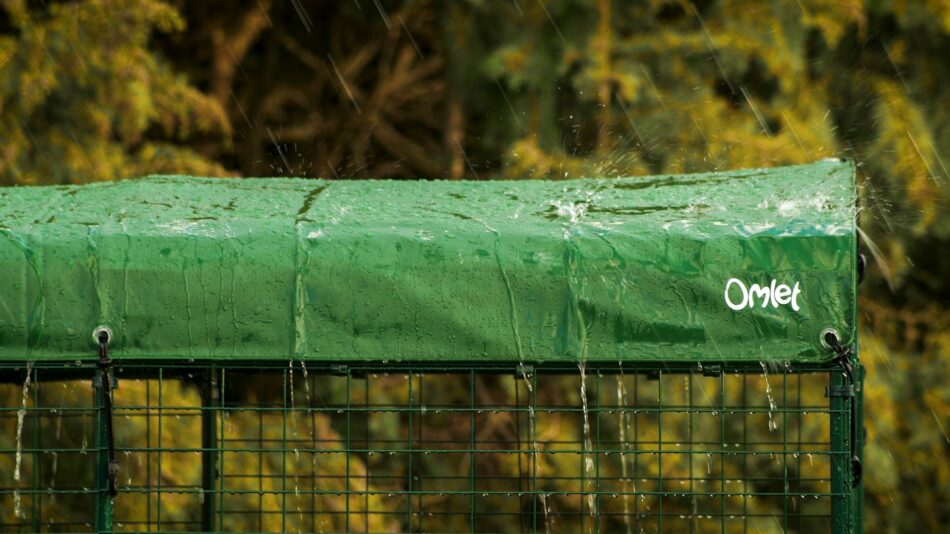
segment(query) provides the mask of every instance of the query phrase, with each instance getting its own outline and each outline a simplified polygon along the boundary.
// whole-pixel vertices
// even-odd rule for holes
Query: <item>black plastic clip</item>
[[[114,498],[117,494],[117,484],[118,464],[115,457],[113,418],[113,385],[111,374],[112,361],[108,353],[108,346],[111,334],[107,328],[98,328],[95,334],[98,345],[99,358],[97,362],[97,367],[99,371],[99,384],[102,395],[102,404],[106,412],[105,418],[108,460],[108,494]]]
[[[828,386],[826,389],[826,397],[830,398],[834,397],[845,398],[853,397],[855,393],[855,389],[853,385],[849,384],[848,385]]]
[[[854,384],[854,378],[853,367],[850,360],[851,352],[851,348],[842,346],[835,331],[827,331],[823,338],[825,343],[833,350],[836,356],[832,361],[839,365],[845,373],[850,383]]]
[[[858,431],[855,413],[855,400],[854,395],[856,384],[853,366],[851,362],[851,348],[842,346],[836,332],[829,330],[823,336],[824,343],[834,351],[836,355],[833,361],[841,367],[847,379],[847,385],[835,387],[829,387],[825,394],[830,397],[850,397],[851,409],[851,459],[852,487],[856,488],[860,483],[863,475],[863,468],[861,460],[857,453]]]
[[[533,365],[528,364],[520,363],[517,368],[517,375],[522,378],[526,379],[530,377],[534,376],[535,370]]]

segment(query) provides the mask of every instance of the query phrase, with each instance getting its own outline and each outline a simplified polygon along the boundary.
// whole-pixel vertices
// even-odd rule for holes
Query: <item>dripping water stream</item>
[[[630,495],[629,486],[631,482],[629,478],[627,456],[630,451],[629,443],[627,438],[628,430],[628,417],[627,413],[628,399],[626,387],[624,381],[623,369],[621,364],[619,373],[616,378],[617,382],[617,402],[619,406],[618,415],[619,413],[618,429],[619,439],[622,447],[620,455],[621,477],[623,497],[624,522],[627,534],[633,534],[633,526],[630,519]],[[634,482],[633,491],[636,492],[635,481]]]
[[[26,376],[23,384],[21,406],[17,413],[16,442],[14,481],[18,483],[21,478],[22,456],[22,447],[23,427],[25,419],[33,368],[33,361],[27,362]],[[17,489],[14,490],[14,516],[18,518],[23,518],[22,509],[21,496],[17,485]]]
[[[535,480],[542,480],[542,464],[539,444],[537,436],[535,402],[528,403],[529,425],[528,431],[531,437],[532,445],[532,452],[535,469]],[[553,526],[548,499],[548,495],[541,490],[538,494],[544,516],[545,533],[550,534]],[[529,396],[536,398],[531,381],[523,365],[521,371]]]
[[[586,362],[582,361],[578,364],[580,375],[580,393],[582,405],[583,423],[583,435],[585,483],[585,493],[587,494],[588,508],[589,513],[592,518],[597,516],[596,500],[596,496],[594,492],[590,491],[590,487],[593,482],[594,468],[594,462],[591,456],[592,446],[589,417],[589,411],[587,398],[586,377]]]
[[[773,398],[768,377],[767,367],[765,362],[759,362],[762,368],[765,385],[765,391],[769,405],[768,414],[768,427],[770,432],[774,432],[777,428],[777,424],[773,417],[773,413],[776,408],[776,405]]]

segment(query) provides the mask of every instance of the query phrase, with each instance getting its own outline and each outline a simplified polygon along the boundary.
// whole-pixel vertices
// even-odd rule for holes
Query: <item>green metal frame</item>
[[[857,357],[857,241],[853,162],[827,159],[810,165],[695,175],[570,181],[400,182],[167,177],[85,186],[0,189],[0,270],[11,280],[0,296],[9,318],[0,323],[0,532],[295,532],[801,532],[862,532],[863,369]],[[115,334],[106,348],[86,333],[106,324]]]
[[[861,456],[861,386],[864,371],[856,366],[853,385],[837,364],[798,365],[641,363],[571,365],[356,363],[351,364],[250,362],[225,366],[215,362],[121,362],[115,364],[114,416],[120,480],[115,500],[108,495],[108,465],[102,383],[92,362],[67,365],[0,366],[1,392],[18,399],[27,372],[32,373],[27,402],[0,407],[4,435],[22,411],[27,423],[21,436],[22,476],[17,484],[0,473],[0,503],[4,509],[17,492],[23,517],[0,516],[0,532],[112,532],[232,531],[371,532],[377,531],[560,532],[861,532],[861,487],[853,483],[852,456]],[[50,478],[55,456],[73,471],[91,470],[88,479]],[[79,432],[95,437],[83,454]],[[4,443],[0,460],[17,453]],[[584,375],[586,400],[580,398],[580,377]],[[589,433],[582,432],[586,404]],[[72,397],[86,399],[70,407]]]

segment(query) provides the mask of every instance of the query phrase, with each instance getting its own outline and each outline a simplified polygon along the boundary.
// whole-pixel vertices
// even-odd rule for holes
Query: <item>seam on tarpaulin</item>
[[[519,362],[523,359],[523,350],[514,291],[500,255],[501,246],[500,239],[500,232],[491,226],[484,220],[476,218],[471,219],[479,223],[494,236],[495,260],[500,274],[505,285],[509,307],[509,320]]]
[[[97,317],[96,324],[103,324],[107,321],[104,307],[100,275],[100,266],[99,247],[96,239],[97,227],[87,227],[86,239],[87,251],[89,257],[87,265],[93,286],[96,302],[95,304]]]
[[[586,361],[588,345],[588,328],[580,306],[578,268],[580,250],[574,242],[573,237],[569,235],[565,240],[566,246],[564,257],[566,264],[566,271],[570,311],[568,315],[568,323],[565,329],[566,344],[565,349],[570,356],[572,338],[570,324],[571,316],[576,322],[577,334],[579,346],[577,357],[581,362]]]
[[[303,266],[309,263],[309,253],[302,250],[304,243],[301,232],[301,226],[304,221],[314,222],[306,217],[314,203],[330,185],[323,181],[319,186],[313,189],[305,196],[302,206],[298,211],[294,220],[294,267],[292,309],[293,338],[291,342],[290,353],[290,358],[302,359],[304,356],[303,351],[306,340],[306,328],[304,314],[304,305],[305,297],[302,276]],[[307,263],[302,263],[305,254]]]
[[[45,296],[43,290],[43,276],[41,259],[37,257],[37,252],[30,247],[27,238],[8,228],[0,228],[0,233],[6,236],[16,247],[20,249],[36,280],[36,296],[28,312],[28,316],[23,318],[26,326],[26,339],[27,359],[29,360],[36,342],[41,334],[43,324],[45,320]],[[26,306],[30,286],[24,270],[23,283],[23,302]]]
[[[515,343],[517,355],[519,360],[523,360],[524,357],[515,297],[511,282],[503,263],[500,253],[501,249],[500,238],[500,233],[486,224],[484,225],[490,230],[494,236],[495,246],[495,256],[497,265],[505,285],[509,304],[510,322]]]

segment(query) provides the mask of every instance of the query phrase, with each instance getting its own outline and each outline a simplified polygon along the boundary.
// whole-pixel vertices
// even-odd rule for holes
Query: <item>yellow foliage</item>
[[[888,166],[896,176],[903,180],[908,197],[920,207],[922,214],[918,227],[921,230],[934,222],[940,191],[933,169],[933,141],[918,105],[910,100],[909,96],[898,83],[891,81],[879,81],[876,86],[880,101],[877,107],[881,127],[880,134],[875,143],[874,150],[879,153],[881,158],[890,160]]]
[[[142,145],[152,124],[162,124],[164,137],[180,141],[196,135],[220,134],[226,139],[230,132],[230,121],[220,103],[191,87],[183,76],[174,72],[148,48],[151,31],[180,31],[185,23],[174,8],[166,2],[155,0],[91,0],[84,2],[51,4],[44,16],[31,16],[19,2],[8,2],[4,6],[19,29],[18,37],[4,36],[0,42],[0,57],[8,85],[0,89],[0,142],[4,153],[0,165],[0,182],[30,184],[100,181],[176,169],[214,174],[225,173],[219,164],[202,159],[196,152],[156,141]]]

